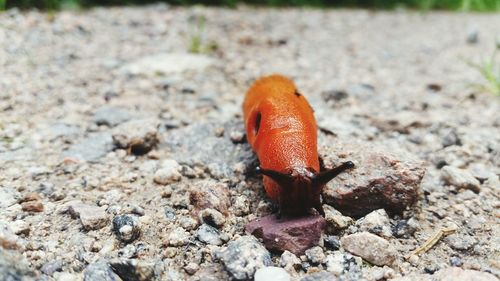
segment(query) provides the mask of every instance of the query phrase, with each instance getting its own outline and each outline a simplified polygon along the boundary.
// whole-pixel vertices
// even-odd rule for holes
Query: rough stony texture
[[[131,115],[127,109],[118,107],[103,106],[103,107],[97,109],[94,114],[93,121],[98,125],[107,125],[105,126],[113,127],[129,120],[133,117]]]
[[[356,168],[339,176],[337,180],[330,182],[323,193],[324,198],[327,203],[332,205],[338,210],[347,215],[358,217],[362,216],[376,209],[383,208],[392,213],[401,213],[408,207],[415,203],[418,193],[418,189],[425,172],[421,161],[416,160],[407,155],[400,155],[387,151],[379,151],[370,146],[342,145],[342,152],[345,158],[355,162]]]
[[[217,210],[222,213],[226,214],[230,203],[229,191],[226,185],[218,182],[206,180],[198,182],[191,188],[189,197],[190,203],[194,206],[199,210],[202,210],[208,208],[212,208]]]
[[[499,280],[497,277],[490,273],[473,270],[462,269],[457,267],[451,267],[449,268],[443,269],[436,272],[430,277],[429,275],[425,274],[414,274],[403,277],[395,278],[389,280],[394,281],[425,281],[430,279],[438,281],[492,281]]]
[[[140,260],[132,259],[126,260],[114,260],[110,261],[110,265],[114,272],[119,276],[125,281],[145,281],[154,280],[155,275],[153,265]]]
[[[113,129],[113,141],[116,147],[126,149],[131,153],[137,155],[145,154],[152,150],[159,142],[157,130],[159,125],[157,120],[151,119],[139,119],[135,120],[132,120],[122,124]]]
[[[6,250],[5,250],[0,247],[0,280],[11,281],[26,281],[35,280],[36,274],[29,266],[25,259],[18,253]]]
[[[470,85],[487,83],[477,70],[465,62],[480,63],[489,60],[499,33],[500,17],[496,14],[439,12],[343,10],[336,9],[177,7],[159,4],[149,6],[99,7],[77,11],[8,10],[0,12],[0,248],[16,252],[16,262],[23,257],[38,280],[122,280],[109,265],[111,261],[135,260],[154,269],[156,280],[183,280],[226,281],[234,277],[214,254],[245,234],[245,226],[252,220],[274,213],[278,208],[263,191],[262,177],[253,173],[259,162],[246,141],[241,104],[249,85],[262,74],[279,73],[289,76],[312,105],[318,124],[318,151],[327,168],[352,159],[358,166],[333,180],[325,190],[325,196],[340,191],[364,196],[348,198],[349,208],[340,208],[338,200],[324,200],[327,226],[318,246],[325,256],[321,264],[312,263],[320,252],[316,247],[311,256],[271,253],[269,265],[283,267],[294,281],[308,276],[320,280],[381,280],[417,274],[427,281],[438,272],[452,266],[500,276],[497,257],[500,243],[498,195],[500,169],[499,98]],[[342,249],[339,240],[363,229],[383,237],[399,254],[391,268],[373,265]],[[121,241],[114,230],[112,218],[123,215],[135,216],[142,233],[130,243]],[[451,185],[440,176],[447,166],[467,171],[479,182],[479,192]],[[84,202],[99,214],[98,229],[85,229],[79,216],[71,217],[66,210],[70,202]],[[424,254],[406,261],[403,257],[451,222],[458,226],[457,232],[442,239]],[[400,213],[390,209],[410,205],[419,172],[425,170],[414,206]],[[155,174],[167,159],[180,164],[160,176],[167,180],[155,182]],[[22,203],[40,202],[43,212],[24,211]],[[381,223],[368,214],[384,208],[389,217]],[[201,40],[201,54],[189,53],[192,38]],[[412,179],[406,188],[397,185],[399,179]],[[132,234],[135,228],[124,225],[122,234]],[[368,195],[357,187],[372,187]],[[398,163],[390,168],[391,158]],[[356,216],[347,216],[352,208]],[[254,244],[263,248],[262,240]]]
[[[257,270],[254,276],[254,280],[257,281],[289,281],[291,280],[289,274],[283,269],[279,267],[264,267]]]
[[[226,248],[216,253],[216,257],[222,261],[225,267],[235,280],[244,280],[251,279],[254,275],[256,270],[263,267],[271,265],[271,257],[269,253],[258,241],[254,236],[243,236],[233,241],[229,242]]]
[[[69,203],[68,210],[71,215],[76,218],[79,218],[82,225],[84,229],[89,230],[99,229],[105,226],[109,219],[104,209],[99,207],[85,204],[80,202],[76,201]]]
[[[318,215],[295,218],[283,218],[279,219],[276,215],[271,215],[257,219],[249,223],[246,227],[246,232],[262,239],[267,249],[277,252],[289,251],[297,255],[301,255],[308,249],[319,244],[321,234],[326,225],[324,218]]]
[[[180,173],[181,167],[175,160],[169,159],[163,161],[159,169],[155,172],[154,177],[154,181],[159,184],[166,185],[170,183],[175,182],[180,180],[182,176]]]
[[[441,176],[446,183],[456,187],[460,189],[469,189],[475,192],[480,192],[480,182],[472,174],[472,173],[466,170],[450,166],[446,166],[441,169]]]
[[[113,218],[113,231],[117,236],[119,240],[129,243],[133,241],[139,237],[141,233],[141,229],[140,228],[139,223],[136,217],[129,215],[118,215]]]
[[[347,251],[353,254],[361,257],[367,261],[371,263],[379,266],[388,265],[392,265],[397,255],[396,249],[386,240],[373,234],[366,232],[362,232],[353,234],[342,237],[341,242],[341,246]]]
[[[392,234],[390,223],[390,219],[384,209],[380,209],[370,213],[357,221],[356,225],[361,231],[365,231],[373,233],[386,238],[391,238]]]
[[[85,270],[84,271],[84,276],[83,280],[86,281],[100,280],[105,281],[120,281],[122,280],[112,269],[108,263],[102,260],[101,260],[87,266]]]

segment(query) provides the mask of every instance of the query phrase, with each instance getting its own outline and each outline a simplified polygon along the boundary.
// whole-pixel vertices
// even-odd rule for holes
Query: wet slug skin
[[[326,183],[345,170],[354,167],[353,163],[349,161],[335,168],[321,171],[317,148],[317,126],[312,108],[304,96],[288,78],[276,74],[258,79],[250,88],[247,93],[243,104],[244,120],[248,142],[258,157],[260,164],[256,171],[263,175],[264,186],[268,196],[280,205],[280,215],[295,216],[304,215],[310,212],[312,208],[316,209],[320,214],[324,215],[321,203],[321,192]]]

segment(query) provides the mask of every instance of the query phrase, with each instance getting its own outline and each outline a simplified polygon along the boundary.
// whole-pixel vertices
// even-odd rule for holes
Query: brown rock
[[[339,164],[347,159],[353,161],[356,165],[355,169],[340,175],[326,186],[323,192],[323,197],[326,203],[333,206],[345,215],[360,217],[374,210],[383,208],[390,213],[400,213],[416,201],[420,183],[425,173],[425,169],[422,163],[405,154],[399,154],[379,149],[351,144],[349,145],[339,145],[339,151],[334,151],[336,155],[344,154],[344,159],[335,161]]]
[[[41,200],[41,197],[36,193],[32,192],[27,194],[18,202],[20,203],[32,201],[37,201]]]
[[[191,188],[189,198],[190,204],[194,205],[197,211],[209,208],[215,209],[224,214],[227,215],[228,208],[230,205],[230,196],[228,188],[226,185],[209,180],[204,180],[197,183]]]
[[[22,208],[23,211],[30,212],[42,212],[44,209],[42,202],[38,201],[29,201],[21,204]]]
[[[84,229],[89,230],[94,230],[99,229],[105,226],[108,222],[108,218],[104,208],[90,205],[83,204],[83,203],[78,201],[68,202],[69,207],[68,210],[71,215],[75,218],[79,218],[82,225]]]
[[[276,215],[274,214],[249,222],[246,227],[246,232],[252,234],[258,238],[262,238],[265,245],[268,250],[276,252],[282,252],[286,250],[298,255],[302,255],[308,249],[319,244],[322,232],[325,227],[326,223],[324,218],[318,215],[313,215],[297,218],[288,218],[278,219]]]

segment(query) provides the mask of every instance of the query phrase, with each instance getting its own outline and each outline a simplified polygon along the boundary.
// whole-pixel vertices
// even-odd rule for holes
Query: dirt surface
[[[354,10],[172,8],[160,5],[140,8],[99,8],[86,11],[53,13],[5,11],[0,16],[0,280],[202,280],[251,279],[259,269],[258,279],[275,276],[297,280],[383,280],[405,276],[410,280],[429,280],[431,273],[438,280],[471,280],[470,276],[496,281],[500,274],[499,247],[500,102],[498,97],[478,91],[470,85],[484,82],[479,74],[466,63],[491,56],[500,27],[500,14],[381,12]],[[340,160],[345,143],[354,159],[371,148],[400,155],[400,160],[417,159],[426,173],[420,185],[417,203],[400,215],[380,210],[355,220],[330,208],[327,213],[329,224],[322,244],[297,257],[290,253],[269,253],[258,240],[244,234],[244,227],[250,220],[272,213],[273,207],[264,194],[261,178],[252,172],[257,162],[244,138],[241,105],[245,91],[258,76],[277,72],[291,77],[312,105],[320,128],[319,151],[328,167]],[[453,229],[424,254],[408,255],[441,228]],[[191,54],[187,52],[199,38],[204,54]],[[342,177],[329,184],[329,188],[344,187]],[[356,169],[349,176],[356,178]]]

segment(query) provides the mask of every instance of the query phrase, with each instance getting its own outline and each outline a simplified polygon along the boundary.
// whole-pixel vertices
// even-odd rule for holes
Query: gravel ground
[[[153,6],[137,8],[100,8],[79,12],[48,13],[8,11],[0,14],[0,280],[223,280],[232,279],[281,280],[429,280],[431,275],[436,280],[496,280],[500,276],[499,247],[500,102],[498,98],[470,86],[483,81],[477,71],[466,64],[491,55],[500,26],[500,14],[381,12],[350,10],[177,8]],[[291,77],[313,106],[320,128],[319,151],[328,166],[337,162],[343,152],[358,160],[374,149],[425,170],[414,205],[394,214],[387,205],[363,207],[351,218],[325,205],[328,225],[322,242],[302,255],[269,253],[260,241],[243,232],[248,221],[271,213],[274,207],[265,196],[260,178],[251,172],[257,161],[245,140],[240,105],[248,86],[259,76],[277,72]],[[424,254],[409,254],[442,228],[444,236]],[[188,54],[189,45],[199,37],[204,54]],[[342,177],[329,183],[329,190],[346,186]],[[372,167],[373,173],[384,175],[384,168]],[[350,174],[355,179],[364,177],[354,171]],[[202,15],[207,22],[195,24]]]

